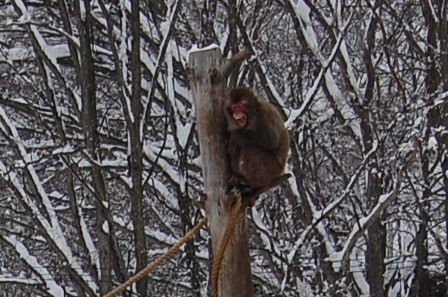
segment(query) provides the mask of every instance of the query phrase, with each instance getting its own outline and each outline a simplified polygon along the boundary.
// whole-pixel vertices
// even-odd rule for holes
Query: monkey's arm
[[[237,131],[232,132],[230,135],[227,153],[228,152],[231,156],[232,155],[236,154],[239,149],[244,146],[250,145],[252,144],[252,140],[250,136],[249,136],[245,133]]]
[[[282,131],[283,127],[279,127],[275,123],[271,123],[271,126],[267,125],[261,125],[255,130],[248,132],[247,136],[249,144],[266,151],[275,154],[280,144]]]

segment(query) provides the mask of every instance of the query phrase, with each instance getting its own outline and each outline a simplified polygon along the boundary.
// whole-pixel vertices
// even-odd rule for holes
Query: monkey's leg
[[[231,174],[227,180],[227,193],[233,194],[237,191],[244,193],[248,187],[250,187],[244,177],[240,174],[239,170],[239,166],[242,155],[242,147],[237,145],[233,141],[233,145],[229,145],[230,161],[229,167]],[[235,137],[231,138],[235,140]]]
[[[276,157],[276,156],[266,151],[253,146],[247,146],[242,149],[239,160],[239,164],[237,164],[239,172],[244,178],[250,187],[245,189],[242,193],[249,206],[253,205],[260,194],[265,192],[285,179],[282,175],[284,169]]]
[[[256,188],[251,187],[247,185],[242,184],[234,185],[226,190],[228,194],[235,196],[238,194],[238,191],[241,192],[243,199],[244,197],[245,207],[252,207],[261,194],[262,194],[277,186],[291,177],[291,174],[284,174],[274,179],[270,184],[265,186]]]
[[[244,178],[248,185],[254,188],[258,188],[263,187],[269,184],[278,177],[283,174],[284,167],[278,160],[276,156],[271,153],[254,146],[247,146],[242,149],[238,160],[238,164],[235,164],[238,173]]]
[[[248,200],[248,203],[251,208],[255,203],[259,196],[260,195],[266,192],[285,181],[291,177],[291,174],[283,174],[272,181],[270,184],[263,187],[256,188],[249,192],[244,195],[244,198]]]

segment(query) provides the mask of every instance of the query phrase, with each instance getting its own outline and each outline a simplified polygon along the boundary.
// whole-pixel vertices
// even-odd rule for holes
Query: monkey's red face
[[[247,102],[243,101],[239,101],[239,102],[232,104],[230,108],[231,108],[232,117],[238,125],[240,127],[245,127],[247,124]]]

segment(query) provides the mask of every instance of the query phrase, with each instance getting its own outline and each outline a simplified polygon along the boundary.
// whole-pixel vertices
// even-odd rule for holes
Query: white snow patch
[[[46,276],[42,278],[45,282],[47,292],[53,296],[64,296],[64,290],[56,282],[51,276],[53,275],[43,266],[40,263],[35,257],[31,255],[26,247],[14,236],[8,237],[3,237],[9,244],[15,248],[17,253],[19,254],[21,259],[28,265],[33,268],[33,270],[39,275]]]
[[[218,45],[214,44],[212,44],[203,48],[198,48],[196,44],[192,46],[192,48],[188,51],[187,58],[187,63],[189,60],[190,54],[198,52],[205,51],[217,48],[219,49],[220,47]]]
[[[431,136],[428,140],[427,149],[430,150],[436,150],[438,145],[436,138],[433,136]]]
[[[103,233],[104,232],[107,234],[109,234],[110,230],[109,231],[109,226],[108,221],[104,221],[103,225],[102,226]]]

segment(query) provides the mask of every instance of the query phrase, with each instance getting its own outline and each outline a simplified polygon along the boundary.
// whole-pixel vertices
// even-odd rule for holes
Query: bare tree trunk
[[[213,250],[215,256],[231,211],[232,198],[226,195],[226,184],[228,176],[228,162],[226,157],[225,120],[221,109],[223,97],[226,93],[226,87],[227,75],[225,70],[227,61],[222,58],[219,48],[200,51],[190,54],[190,82],[195,106],[201,154],[205,191],[207,195],[206,208],[209,219]],[[246,211],[244,208],[239,215],[237,224],[223,259],[218,289],[220,297],[249,297],[253,296],[252,280],[248,244]]]
[[[448,91],[448,38],[448,5],[447,1],[442,1],[441,13],[440,14],[441,18],[439,27],[441,62],[441,78],[443,86],[443,92]],[[443,132],[438,135],[439,151],[439,156],[445,156],[441,162],[442,172],[444,172],[443,177],[443,181],[445,192],[444,208],[445,220],[445,229],[446,235],[448,238],[448,178],[446,172],[448,172],[448,161],[446,155],[448,147],[447,143],[448,141],[448,136]],[[440,105],[440,122],[439,127],[442,126],[444,132],[448,127],[448,104],[445,103]],[[444,252],[445,272],[445,287],[448,288],[448,254]],[[448,249],[448,240],[445,240],[445,249]],[[448,289],[447,291],[447,297],[448,295]]]
[[[380,297],[385,296],[384,285],[384,278],[385,266],[384,261],[386,245],[386,229],[382,224],[381,215],[372,224],[368,229],[366,245],[366,257],[367,271],[366,276],[369,284],[371,296]],[[368,105],[376,99],[375,95],[375,82],[377,78],[374,64],[372,60],[373,55],[371,51],[375,48],[376,42],[375,37],[378,27],[378,17],[373,17],[368,28],[366,37],[368,46],[366,48],[364,54],[364,61],[366,65],[367,79],[366,90],[363,98],[357,98],[364,101],[362,105],[355,108],[361,120],[362,140],[366,153],[372,150],[374,141],[374,132],[371,124],[371,114]],[[369,166],[368,173],[368,182],[366,195],[369,203],[372,207],[377,203],[379,198],[382,193],[381,183],[381,179],[378,174],[380,170],[377,160],[374,159]],[[381,3],[379,0],[371,10],[376,10]]]
[[[421,221],[418,227],[416,238],[416,256],[415,279],[412,296],[416,296],[423,297],[430,296],[430,291],[428,273],[427,269],[424,267],[428,265],[428,249],[427,244],[428,226],[429,218],[428,213],[429,205],[428,200],[431,195],[431,165],[428,156],[428,151],[422,151],[421,161],[422,171],[422,177],[424,185],[424,190],[421,198],[417,203],[419,206],[419,212]],[[428,1],[422,0],[423,14],[425,18],[427,39],[428,44],[426,53],[427,73],[425,81],[427,95],[430,103],[437,90],[440,80],[436,65],[434,49],[437,48],[437,23],[432,12],[431,4]],[[431,135],[430,129],[436,125],[438,115],[434,109],[429,111],[427,116],[428,128],[426,129],[423,142],[427,143]]]
[[[99,260],[100,264],[99,286],[101,295],[105,294],[112,289],[112,272],[111,245],[109,241],[109,235],[104,227],[107,224],[105,204],[107,200],[105,184],[100,167],[96,164],[99,159],[98,151],[99,141],[97,131],[96,87],[95,82],[94,64],[91,47],[92,43],[89,21],[89,13],[90,5],[88,1],[84,1],[85,13],[81,11],[80,3],[75,0],[75,7],[78,18],[78,25],[80,44],[80,68],[81,70],[80,81],[82,96],[82,103],[81,114],[86,148],[90,158],[92,159],[91,166],[92,183],[97,204],[97,216],[96,229],[98,237]]]
[[[366,262],[368,265],[367,273],[367,277],[370,287],[370,296],[381,297],[385,296],[384,287],[384,279],[385,267],[384,263],[386,244],[385,246],[386,238],[386,231],[385,226],[381,223],[381,217],[373,223],[368,229],[367,241]]]
[[[132,220],[134,228],[134,236],[135,244],[134,249],[136,260],[136,271],[142,270],[147,264],[147,250],[145,232],[145,225],[143,201],[143,182],[142,178],[143,170],[143,142],[142,131],[140,131],[143,110],[141,102],[141,70],[140,65],[141,61],[140,56],[140,17],[139,0],[133,0],[131,3],[131,23],[132,45],[132,54],[131,58],[132,68],[132,84],[131,111],[134,120],[128,122],[129,143],[130,157],[128,167],[132,182],[132,187],[130,193],[131,200]],[[147,296],[147,290],[148,278],[146,277],[137,282],[136,286],[136,290],[139,295],[143,296]]]

